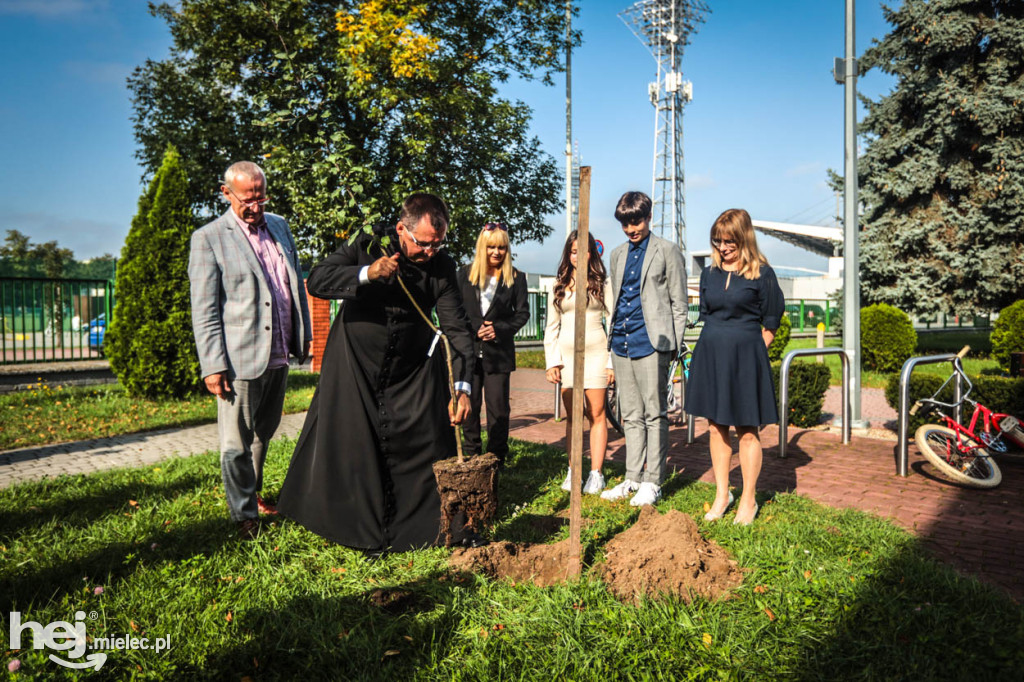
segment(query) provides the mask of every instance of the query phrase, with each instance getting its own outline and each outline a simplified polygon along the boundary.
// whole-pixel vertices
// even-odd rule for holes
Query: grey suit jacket
[[[677,351],[683,338],[687,319],[688,307],[685,265],[681,251],[670,242],[651,233],[643,264],[641,276],[641,305],[645,324],[650,341],[657,351]],[[617,306],[622,284],[629,242],[614,249],[610,256],[611,283],[613,295],[613,311]]]
[[[253,380],[266,372],[271,353],[273,297],[262,268],[246,236],[241,231],[230,210],[192,234],[189,268],[193,328],[203,377],[226,370],[231,379]],[[267,213],[265,217],[269,231],[285,261],[289,276],[292,302],[292,338],[289,351],[302,361],[307,357],[310,340],[310,319],[307,298],[296,246],[287,223],[282,217]]]

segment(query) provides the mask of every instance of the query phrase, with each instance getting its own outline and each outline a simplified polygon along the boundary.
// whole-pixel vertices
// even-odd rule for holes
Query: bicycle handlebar
[[[963,359],[967,355],[970,350],[970,345],[965,345],[956,355],[957,359]]]

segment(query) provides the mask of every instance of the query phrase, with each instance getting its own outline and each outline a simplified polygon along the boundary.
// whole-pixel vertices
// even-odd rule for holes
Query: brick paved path
[[[1024,594],[1024,465],[1007,462],[1001,487],[988,491],[964,489],[931,475],[915,448],[911,446],[911,476],[902,479],[895,474],[895,442],[854,436],[849,446],[842,446],[837,433],[791,429],[787,459],[777,458],[778,429],[770,426],[761,432],[766,455],[759,487],[765,492],[793,491],[833,507],[853,507],[887,517],[919,536],[938,558],[1007,589],[1019,601]],[[119,466],[142,466],[173,455],[183,456],[217,449],[216,424],[189,428],[151,432],[57,445],[0,452],[0,488],[22,481],[67,474],[86,473]],[[553,391],[540,370],[520,370],[512,374],[512,437],[564,447],[564,424],[553,422]],[[693,445],[686,445],[686,428],[673,425],[670,435],[669,467],[693,478],[712,483],[706,423],[698,419]],[[887,422],[895,417],[877,391],[864,390],[861,414],[874,422]],[[278,435],[298,435],[304,414],[285,415]],[[610,460],[624,462],[623,439],[612,431],[609,446]],[[741,481],[736,457],[730,483],[739,487]]]

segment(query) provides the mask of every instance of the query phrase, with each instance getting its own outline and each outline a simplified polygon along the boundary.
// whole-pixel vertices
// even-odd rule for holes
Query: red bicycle
[[[961,359],[970,349],[966,345],[952,361],[954,372],[931,398],[917,401],[910,411],[913,416],[923,409],[925,413],[934,409],[945,424],[924,424],[915,432],[915,440],[923,455],[947,478],[971,487],[992,488],[1001,482],[1001,472],[991,454],[1024,456],[1024,432],[1017,418],[1008,414],[995,412],[968,396],[975,387],[964,372]],[[944,403],[935,398],[958,375],[966,389],[958,403]],[[964,426],[943,409],[951,411],[966,403],[974,408],[969,424]]]

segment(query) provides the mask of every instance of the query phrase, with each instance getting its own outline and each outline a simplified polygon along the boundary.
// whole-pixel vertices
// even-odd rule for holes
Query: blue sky
[[[149,15],[144,0],[0,0],[0,142],[0,239],[8,229],[19,229],[37,242],[55,239],[82,258],[120,251],[141,191],[125,78],[143,60],[165,58],[170,42],[165,24]],[[825,184],[826,168],[841,170],[843,161],[843,89],[831,79],[832,58],[844,54],[844,0],[705,0],[712,10],[687,47],[682,63],[684,78],[693,82],[694,100],[686,109],[684,127],[688,243],[691,249],[706,248],[711,221],[725,208],[743,207],[762,220],[831,224],[836,201]],[[651,191],[654,135],[653,109],[647,97],[647,83],[655,78],[655,60],[617,15],[630,4],[627,0],[585,0],[575,26],[583,31],[584,45],[573,54],[574,132],[584,164],[592,166],[590,230],[610,248],[625,241],[612,215],[617,197],[630,188]],[[565,132],[564,79],[553,87],[517,82],[505,86],[504,96],[524,100],[534,109],[533,131],[563,169]],[[516,245],[517,266],[532,272],[553,272],[564,235],[564,215],[542,217],[556,229],[544,244]],[[861,1],[857,8],[857,53],[888,31],[879,3]],[[761,246],[774,264],[824,269],[824,260],[770,238],[760,236]],[[892,86],[880,73],[859,80],[860,91],[874,98]]]

